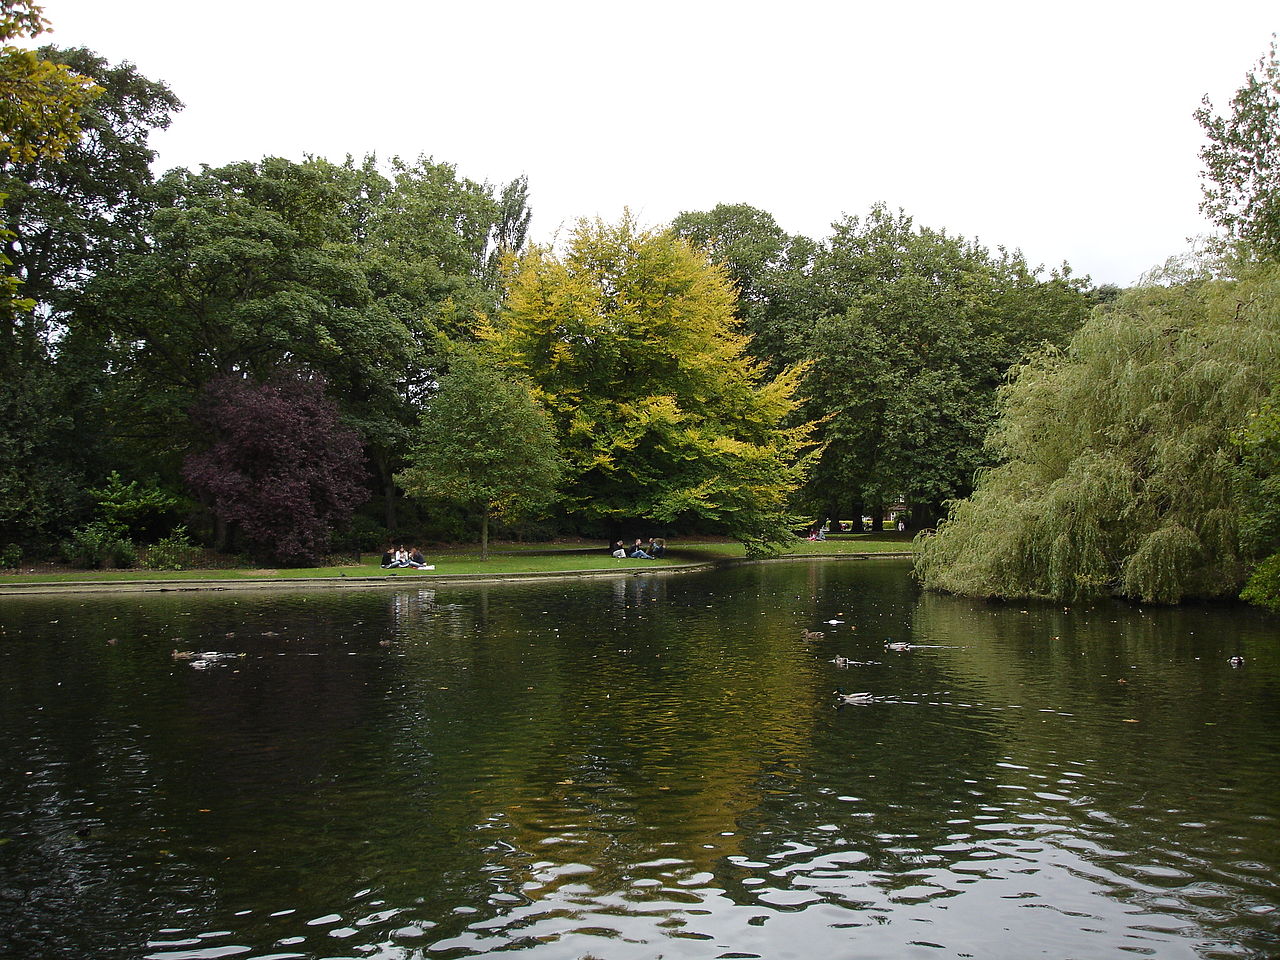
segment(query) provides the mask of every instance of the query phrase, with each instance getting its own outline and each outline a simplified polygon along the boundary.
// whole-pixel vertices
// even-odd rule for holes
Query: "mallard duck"
[[[826,634],[821,631],[813,631],[803,628],[802,631],[802,637],[807,640],[814,640],[823,638]]]
[[[898,641],[899,642],[887,641],[884,645],[884,649],[893,651],[902,652],[908,651],[912,649],[912,645],[910,643]]]
[[[1233,667],[1237,668],[1244,665],[1246,659],[1241,656],[1237,655],[1229,658],[1228,663]]]
[[[860,692],[848,693],[839,687],[833,692],[839,702],[843,704],[864,704],[873,702],[874,698],[870,692]]]
[[[847,668],[855,662],[842,655],[838,655],[830,662],[841,668]]]

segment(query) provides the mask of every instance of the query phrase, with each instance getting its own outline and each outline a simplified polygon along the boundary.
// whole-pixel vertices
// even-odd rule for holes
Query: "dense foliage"
[[[1235,438],[1242,454],[1236,489],[1240,496],[1242,541],[1246,550],[1252,557],[1261,558],[1242,595],[1253,602],[1280,610],[1280,397],[1274,394],[1251,417]]]
[[[916,226],[910,217],[877,205],[865,218],[845,217],[819,253],[814,271],[823,308],[802,335],[803,354],[813,362],[804,388],[809,416],[825,418],[825,449],[807,494],[815,510],[830,516],[861,516],[864,509],[878,518],[886,505],[901,499],[912,508],[916,525],[933,525],[944,501],[967,494],[975,471],[986,463],[982,442],[993,420],[995,392],[1010,366],[1045,343],[1061,343],[1081,324],[1090,306],[1080,284],[1061,272],[1042,280],[1017,253],[995,256],[979,245],[941,231]]]
[[[689,244],[671,233],[640,230],[626,217],[618,225],[580,222],[563,257],[535,246],[522,257],[508,285],[506,307],[490,335],[498,357],[537,386],[539,399],[550,412],[568,467],[564,506],[585,519],[617,524],[647,519],[670,525],[709,520],[756,550],[788,536],[788,497],[806,469],[809,427],[785,425],[796,408],[797,369],[767,381],[746,355],[746,339],[734,329],[734,293],[725,275]]]
[[[1280,258],[1280,63],[1274,38],[1268,55],[1261,58],[1231,101],[1230,115],[1217,116],[1207,96],[1195,115],[1209,140],[1201,150],[1203,202],[1200,208],[1225,230],[1227,238],[1243,241],[1263,257]]]
[[[956,504],[936,537],[922,539],[917,571],[927,586],[978,596],[1075,598],[1109,593],[1162,602],[1236,592],[1243,582],[1249,558],[1240,541],[1240,489],[1234,482],[1239,453],[1231,438],[1280,381],[1280,265],[1242,266],[1236,279],[1205,278],[1168,287],[1136,288],[1093,316],[1064,351],[1048,351],[1020,368],[1001,398],[1002,417],[990,441],[1001,463],[983,475],[971,499]]]
[[[396,477],[409,494],[454,502],[478,511],[481,521],[481,558],[488,559],[489,519],[519,520],[551,505],[563,469],[549,417],[534,399],[529,387],[508,377],[470,351],[454,359],[437,392],[424,403],[418,431],[408,458],[410,466]]]
[[[99,92],[92,80],[73,71],[65,65],[45,58],[39,52],[10,44],[11,40],[40,36],[48,27],[41,7],[27,0],[1,0],[0,9],[0,99],[0,156],[12,162],[29,162],[39,158],[60,156],[79,134],[81,113]]]
[[[1189,269],[1173,261],[1165,273],[1099,307],[1065,352],[1047,351],[1021,368],[1001,397],[1001,417],[989,439],[998,466],[983,474],[972,497],[952,505],[949,519],[934,538],[923,539],[916,570],[927,586],[976,595],[1072,598],[1108,593],[1163,602],[1236,593],[1260,559],[1244,596],[1258,602],[1280,606],[1280,534],[1275,505],[1277,467],[1274,398],[1280,379],[1280,75],[1274,44],[1233,100],[1230,116],[1218,117],[1206,100],[1195,116],[1206,131],[1203,209],[1224,229],[1213,259]]]
[[[11,236],[4,248],[25,295],[44,308],[29,323],[48,317],[64,318],[71,307],[71,299],[88,278],[112,268],[121,253],[138,251],[143,245],[145,219],[153,207],[151,163],[156,155],[147,142],[152,131],[166,129],[182,104],[165,84],[147,79],[131,64],[114,65],[84,48],[61,49],[47,45],[37,51],[43,58],[93,80],[100,92],[80,113],[81,132],[58,157],[35,157],[24,162],[0,159],[0,193],[7,193],[3,213]]]
[[[1196,115],[1206,132],[1204,208],[1225,231],[1213,266],[1124,292],[1035,266],[882,206],[838,220],[824,239],[787,234],[770,213],[741,202],[681,213],[667,229],[584,221],[558,248],[529,246],[529,183],[479,183],[434,158],[260,159],[152,176],[151,132],[165,128],[182,103],[164,84],[82,49],[5,47],[0,53],[0,185],[4,206],[0,326],[0,553],[7,557],[64,552],[86,562],[124,562],[139,544],[161,542],[157,564],[191,548],[186,535],[278,562],[317,561],[336,531],[348,546],[387,537],[488,536],[491,517],[513,525],[540,511],[562,532],[598,534],[717,531],[763,553],[818,517],[882,519],[888,506],[907,506],[915,526],[932,525],[951,501],[952,517],[926,546],[920,569],[929,586],[1006,596],[1077,596],[1106,590],[1162,600],[1234,590],[1259,560],[1250,597],[1277,597],[1276,438],[1274,344],[1274,261],[1280,249],[1280,71],[1273,46],[1220,118],[1206,101]],[[36,36],[45,25],[39,9],[24,0],[0,0],[0,40]]]
[[[230,376],[213,379],[205,387],[195,416],[213,442],[187,456],[183,473],[194,492],[207,503],[220,524],[224,548],[241,543],[253,556],[265,561],[291,565],[316,564],[327,551],[333,529],[350,518],[355,506],[366,496],[359,436],[340,423],[335,404],[325,396],[323,382],[284,371],[267,383]]]
[[[786,235],[771,214],[745,204],[720,204],[709,211],[685,211],[673,220],[672,231],[708,253],[713,261],[723,266],[737,294],[735,312],[741,328],[750,338],[747,349],[769,377],[776,376],[800,358],[803,351],[802,338],[815,306],[811,301],[817,290],[811,272],[818,245],[807,237]]]

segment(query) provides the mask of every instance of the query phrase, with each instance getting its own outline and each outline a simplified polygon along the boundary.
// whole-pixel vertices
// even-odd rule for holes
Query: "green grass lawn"
[[[603,546],[531,544],[504,544],[491,550],[490,560],[482,561],[474,545],[463,545],[427,553],[427,562],[435,565],[435,570],[381,570],[379,554],[369,554],[359,563],[306,568],[245,568],[172,571],[130,570],[81,570],[53,573],[7,574],[0,578],[0,585],[26,583],[224,580],[299,579],[349,577],[420,579],[454,575],[502,575],[578,571],[660,569],[686,564],[745,557],[744,547],[736,542],[677,542],[669,546],[667,556],[661,560],[618,560],[609,555]],[[910,537],[893,534],[866,534],[819,542],[799,540],[786,549],[783,556],[834,556],[911,551]]]

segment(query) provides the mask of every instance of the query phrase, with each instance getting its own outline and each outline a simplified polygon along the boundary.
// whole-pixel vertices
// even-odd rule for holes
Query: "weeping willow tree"
[[[1231,440],[1280,381],[1280,264],[1240,266],[1231,278],[1200,278],[1168,286],[1139,286],[1094,314],[1063,351],[1048,351],[1020,367],[1001,393],[1001,415],[989,439],[998,465],[979,476],[972,497],[952,504],[949,517],[934,537],[922,538],[915,572],[926,587],[975,596],[1073,599],[1109,593],[1156,602],[1232,594],[1241,589],[1251,561],[1240,539],[1239,446]]]
[[[1234,438],[1241,451],[1241,463],[1238,480],[1244,510],[1241,525],[1242,541],[1251,553],[1264,558],[1254,570],[1241,596],[1248,601],[1280,611],[1280,387]]]

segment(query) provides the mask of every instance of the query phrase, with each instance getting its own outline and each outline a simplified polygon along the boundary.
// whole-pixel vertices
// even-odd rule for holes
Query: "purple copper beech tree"
[[[185,458],[184,476],[194,493],[212,510],[221,530],[260,560],[279,564],[310,565],[318,563],[328,548],[333,528],[349,520],[355,506],[365,497],[365,465],[358,434],[340,422],[336,406],[324,393],[324,380],[287,371],[264,383],[232,376],[209,382],[193,415],[208,432],[210,446]]]

